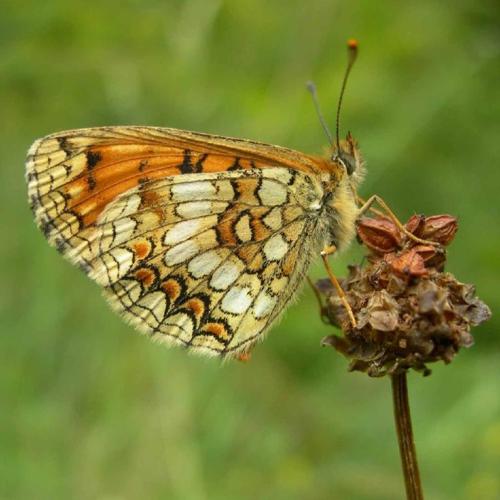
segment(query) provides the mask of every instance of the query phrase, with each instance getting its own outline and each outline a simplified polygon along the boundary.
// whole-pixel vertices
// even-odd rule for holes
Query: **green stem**
[[[404,475],[406,492],[408,500],[423,500],[423,494],[413,436],[410,410],[409,405],[406,373],[396,374],[391,376],[393,400],[393,406],[401,460]]]

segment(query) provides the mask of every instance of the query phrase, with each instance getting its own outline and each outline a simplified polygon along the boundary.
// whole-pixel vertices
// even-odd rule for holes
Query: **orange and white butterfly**
[[[166,128],[118,126],[75,130],[53,134],[36,141],[29,150],[26,171],[29,200],[37,224],[51,245],[101,286],[112,308],[139,330],[164,343],[182,345],[194,352],[225,357],[243,356],[260,339],[288,304],[304,278],[311,260],[327,246],[344,247],[352,240],[358,210],[355,193],[363,171],[362,159],[350,134],[330,158],[315,157],[281,147],[251,141]]]

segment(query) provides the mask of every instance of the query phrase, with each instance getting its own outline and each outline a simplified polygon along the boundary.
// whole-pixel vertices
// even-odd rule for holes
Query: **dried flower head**
[[[350,370],[363,371],[374,377],[406,371],[411,368],[429,374],[427,363],[441,360],[448,364],[462,347],[470,347],[474,341],[469,329],[489,319],[491,313],[488,307],[475,296],[475,289],[473,285],[461,283],[452,274],[444,272],[446,257],[445,246],[451,242],[457,232],[457,219],[449,215],[441,215],[426,217],[418,215],[411,217],[405,226],[406,230],[418,237],[440,245],[418,243],[406,235],[388,218],[364,218],[359,221],[357,229],[358,239],[370,250],[366,266],[350,266],[348,277],[340,282],[357,322],[356,328],[352,326],[346,311],[328,280],[321,280],[317,287],[327,295],[327,316],[330,322],[343,330],[344,336],[331,335],[322,340],[323,345],[330,345],[350,359]]]

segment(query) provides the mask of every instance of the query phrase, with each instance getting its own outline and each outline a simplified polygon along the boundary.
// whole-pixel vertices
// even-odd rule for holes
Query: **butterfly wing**
[[[28,191],[35,219],[50,243],[104,288],[105,296],[116,311],[140,330],[164,342],[184,345],[195,351],[209,354],[234,355],[247,351],[268,328],[287,303],[297,287],[317,246],[317,212],[323,194],[316,173],[326,167],[323,161],[288,149],[253,142],[168,129],[133,127],[115,127],[71,131],[50,136],[35,143],[30,150],[27,162]]]

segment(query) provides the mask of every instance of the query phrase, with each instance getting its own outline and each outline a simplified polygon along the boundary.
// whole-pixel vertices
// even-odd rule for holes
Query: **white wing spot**
[[[203,199],[201,198],[213,199],[216,194],[216,188],[210,181],[200,181],[198,182],[186,182],[173,185],[171,189],[172,196],[174,200],[179,202],[190,201],[194,199]]]
[[[277,301],[276,297],[271,296],[264,291],[262,291],[258,296],[254,303],[253,312],[256,319],[260,319],[265,317],[269,315],[272,311]]]
[[[223,202],[212,201],[193,201],[189,202],[181,203],[176,207],[177,214],[181,217],[187,219],[195,218],[223,212],[227,207],[227,203]]]
[[[221,258],[215,250],[210,250],[199,255],[194,258],[189,262],[188,269],[189,273],[194,277],[198,279],[209,274],[220,264]]]
[[[263,177],[279,180],[281,182],[285,184],[289,184],[292,178],[292,174],[289,169],[280,167],[270,168],[266,169],[263,173]]]
[[[212,277],[209,285],[213,288],[219,290],[224,290],[228,288],[238,277],[240,273],[237,265],[232,262],[226,262],[220,267],[216,270]]]
[[[234,314],[242,314],[247,311],[250,306],[252,302],[252,298],[250,294],[250,288],[232,287],[227,293],[224,297],[222,301],[221,308],[225,311]]]
[[[187,240],[169,249],[166,253],[164,259],[166,266],[173,266],[182,262],[189,260],[199,252],[199,248],[195,241],[191,240]]]
[[[195,235],[199,231],[202,226],[202,222],[198,219],[193,219],[191,220],[183,221],[176,224],[169,230],[166,233],[164,240],[164,244],[170,246],[174,245],[191,237]]]
[[[274,261],[279,260],[287,253],[288,249],[288,245],[281,234],[276,234],[267,241],[264,246],[264,251],[266,258],[270,261]]]
[[[287,191],[285,187],[281,184],[268,180],[264,179],[259,189],[258,194],[264,205],[269,206],[273,206],[282,205],[286,203],[287,199]]]

